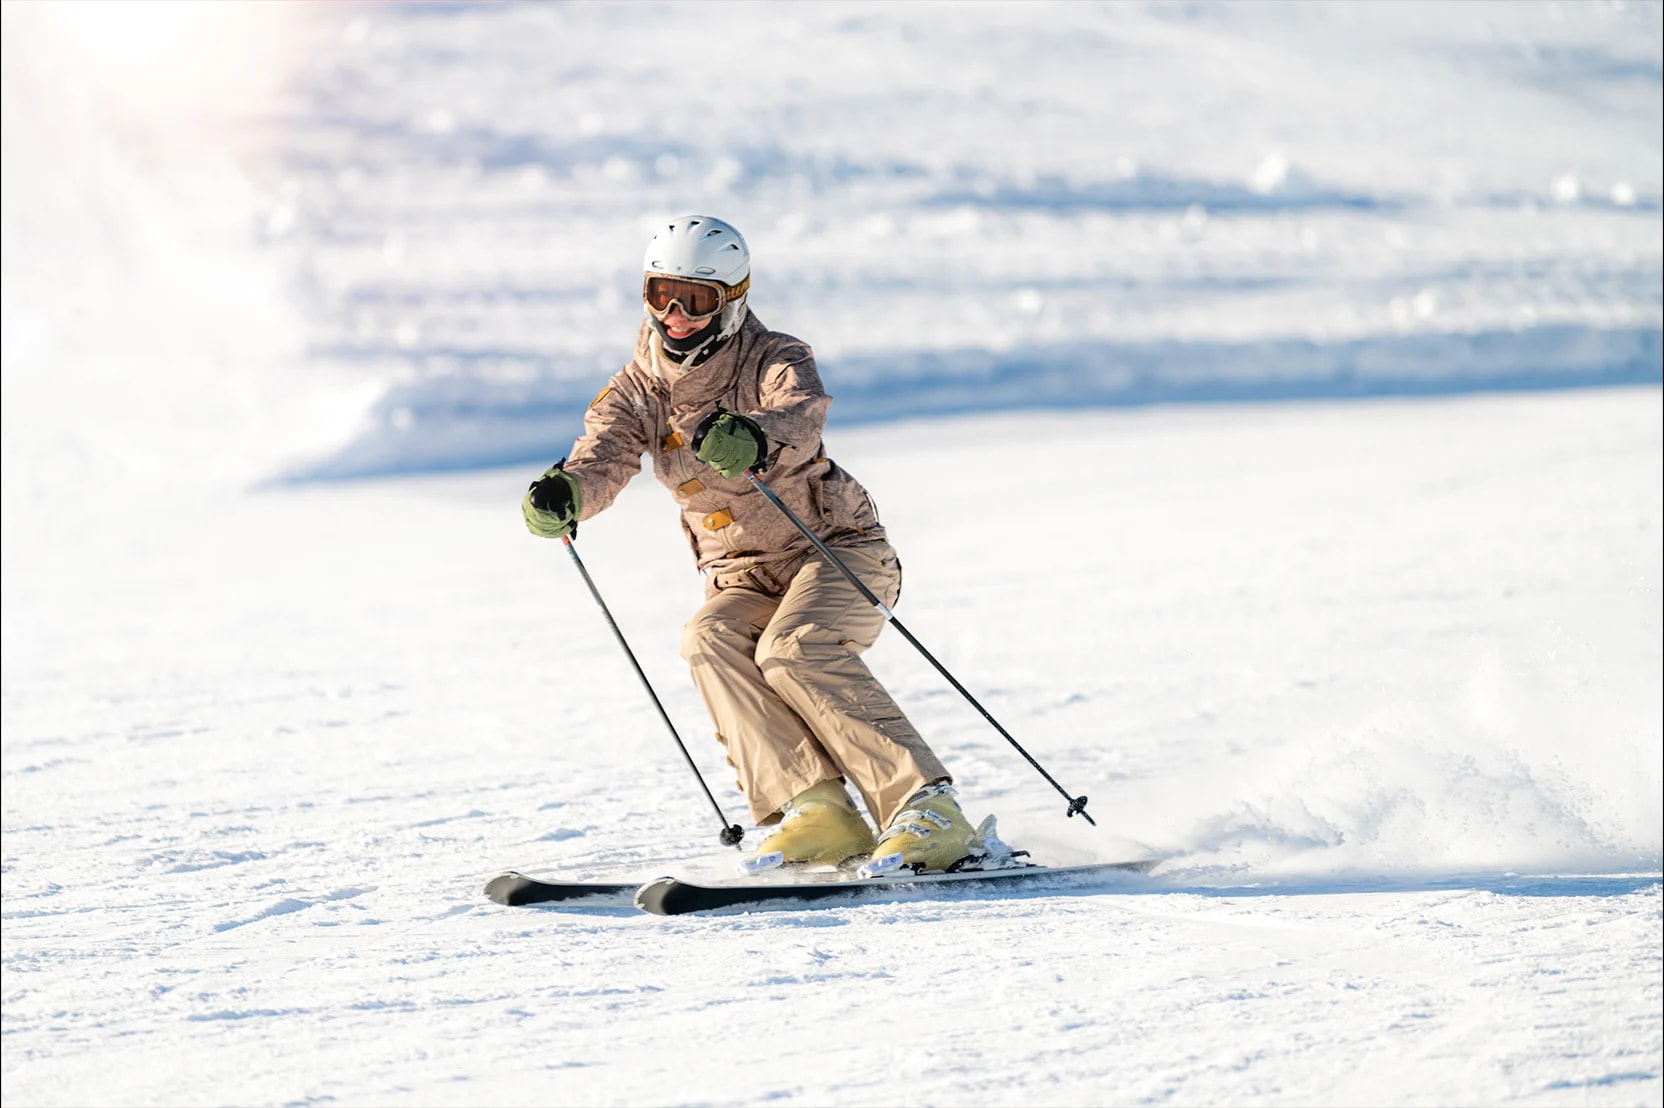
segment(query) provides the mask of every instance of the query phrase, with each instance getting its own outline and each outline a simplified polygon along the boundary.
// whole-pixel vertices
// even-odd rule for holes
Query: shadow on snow
[[[992,412],[1435,396],[1664,383],[1660,329],[1552,325],[1517,330],[1383,335],[1333,342],[1286,338],[1244,342],[1076,342],[1009,350],[893,350],[822,359],[822,372],[835,399],[832,414],[835,427]],[[280,476],[277,483],[302,483],[484,468],[521,463],[545,465],[562,455],[580,430],[585,408],[610,371],[597,370],[593,359],[558,359],[525,350],[447,351],[446,371],[392,387],[374,406],[358,436],[334,453]]]

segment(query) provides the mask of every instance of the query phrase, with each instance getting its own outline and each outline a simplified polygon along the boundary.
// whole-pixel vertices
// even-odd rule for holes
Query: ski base
[[[721,909],[859,896],[885,889],[927,888],[948,885],[984,886],[1013,883],[1027,879],[1079,880],[1121,873],[1145,873],[1159,863],[1159,858],[1134,861],[1058,867],[1025,864],[985,870],[964,870],[948,873],[915,874],[907,872],[870,877],[843,877],[795,882],[703,885],[668,877],[642,884],[634,895],[635,906],[649,913],[668,916]]]

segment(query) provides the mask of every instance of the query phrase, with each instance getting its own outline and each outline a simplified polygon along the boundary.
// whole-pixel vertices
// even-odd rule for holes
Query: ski
[[[1135,861],[1056,867],[1027,864],[984,870],[964,870],[948,873],[914,874],[905,872],[868,877],[850,875],[789,882],[699,884],[670,877],[656,879],[640,886],[633,899],[636,907],[656,915],[677,915],[733,907],[756,907],[764,905],[860,896],[887,889],[935,888],[946,885],[992,886],[1039,879],[1067,882],[1127,873],[1145,873],[1159,863],[1159,858]]]
[[[507,906],[516,906],[545,903],[558,903],[587,908],[634,908],[634,895],[640,886],[640,882],[550,882],[538,880],[513,871],[508,871],[493,877],[485,886],[485,895],[494,902]]]

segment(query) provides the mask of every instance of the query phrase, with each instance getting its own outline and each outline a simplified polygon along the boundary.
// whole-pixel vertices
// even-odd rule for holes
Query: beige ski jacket
[[[770,331],[749,311],[739,331],[708,361],[685,372],[660,354],[656,332],[643,320],[632,361],[615,374],[587,409],[584,434],[576,441],[565,470],[582,486],[582,520],[602,512],[639,471],[643,454],[652,454],[655,476],[674,496],[708,596],[737,585],[779,596],[814,548],[796,527],[741,475],[729,480],[696,459],[691,443],[699,423],[718,406],[753,418],[768,437],[766,466],[760,474],[782,501],[830,547],[846,547],[884,540],[874,504],[863,486],[826,456],[822,436],[830,398],[823,389],[809,345],[794,337]]]

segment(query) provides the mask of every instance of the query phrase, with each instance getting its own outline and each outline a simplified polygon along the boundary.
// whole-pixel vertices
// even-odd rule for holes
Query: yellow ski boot
[[[905,868],[917,873],[945,872],[964,862],[983,858],[989,853],[959,806],[952,785],[936,784],[920,790],[894,818],[872,849],[870,861],[861,867],[862,876],[873,876]]]
[[[754,856],[741,863],[741,870],[754,873],[790,864],[827,865],[836,866],[851,858],[865,856],[873,850],[874,838],[870,827],[854,806],[841,780],[834,778],[820,783],[802,792],[782,806],[783,817],[770,836],[762,842]]]

